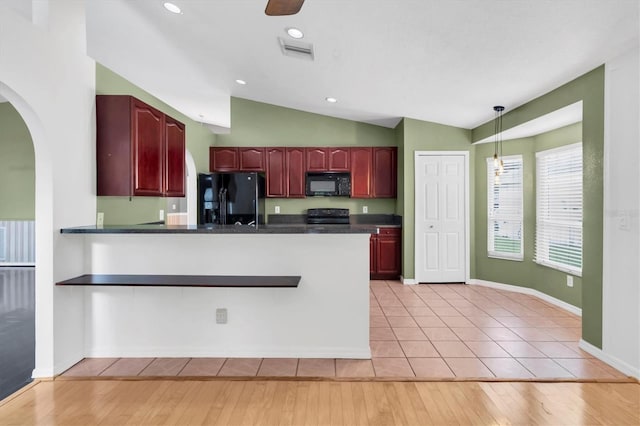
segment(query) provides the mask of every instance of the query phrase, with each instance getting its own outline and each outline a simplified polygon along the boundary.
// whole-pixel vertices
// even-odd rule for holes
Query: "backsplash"
[[[394,214],[350,214],[350,224],[379,225],[402,225],[402,217]],[[267,221],[270,224],[306,224],[306,214],[269,214]]]

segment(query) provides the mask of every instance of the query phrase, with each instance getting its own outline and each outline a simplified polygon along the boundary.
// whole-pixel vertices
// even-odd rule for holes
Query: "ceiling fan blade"
[[[295,14],[299,12],[305,0],[269,0],[265,10],[266,15],[273,16],[278,16],[291,15]]]

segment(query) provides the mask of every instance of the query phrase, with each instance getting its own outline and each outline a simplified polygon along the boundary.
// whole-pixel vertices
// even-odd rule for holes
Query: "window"
[[[583,209],[583,189],[582,178],[583,174],[582,143],[578,143],[559,148],[536,153],[536,183],[537,187],[536,204],[536,229],[535,262],[579,276],[582,269],[582,231]]]
[[[503,157],[504,170],[498,179],[495,175],[494,157],[487,158],[487,166],[488,198],[487,202],[488,210],[488,223],[487,228],[488,256],[516,260],[523,260],[523,161],[521,155]]]

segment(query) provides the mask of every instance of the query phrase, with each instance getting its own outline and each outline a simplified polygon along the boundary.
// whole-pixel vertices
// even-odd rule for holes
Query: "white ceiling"
[[[184,13],[174,16],[162,7],[163,0],[87,0],[88,52],[96,60],[196,120],[224,128],[230,126],[230,96],[234,96],[337,117],[394,127],[402,116],[472,129],[493,118],[493,105],[502,104],[508,111],[578,76],[638,44],[640,15],[638,0],[308,0],[299,14],[288,17],[269,17],[264,14],[265,0],[174,0]],[[277,39],[292,25],[304,31],[304,41],[314,45],[315,61],[282,56]],[[325,102],[327,95],[338,98],[336,105]],[[246,87],[235,84],[237,78],[248,81]]]

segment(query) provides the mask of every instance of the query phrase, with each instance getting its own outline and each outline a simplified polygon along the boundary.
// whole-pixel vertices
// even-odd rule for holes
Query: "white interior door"
[[[465,282],[467,273],[467,227],[466,212],[467,194],[466,187],[468,161],[465,155],[436,155],[416,153],[415,174],[415,210],[415,278],[417,282]]]

